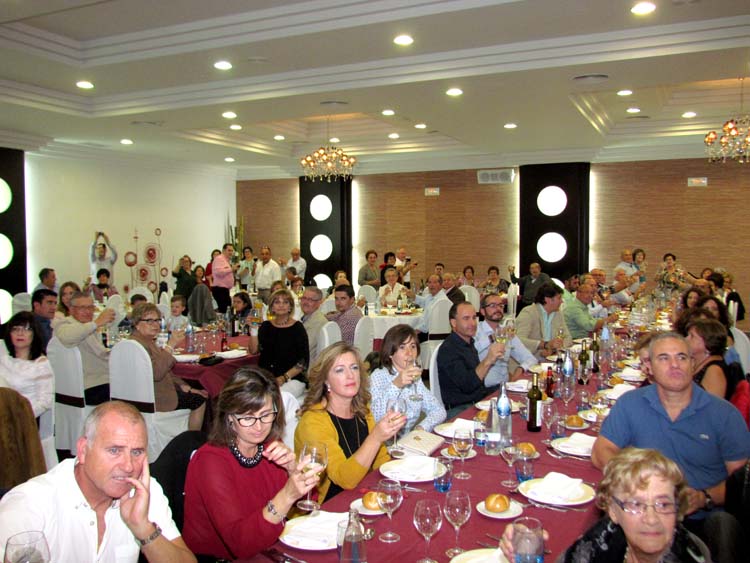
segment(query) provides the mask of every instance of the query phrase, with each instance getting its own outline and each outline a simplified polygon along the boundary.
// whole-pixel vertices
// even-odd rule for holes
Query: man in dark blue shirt
[[[37,289],[32,295],[32,310],[41,332],[43,340],[43,349],[46,353],[46,347],[52,336],[52,331],[51,322],[54,318],[57,305],[57,293],[48,289]]]

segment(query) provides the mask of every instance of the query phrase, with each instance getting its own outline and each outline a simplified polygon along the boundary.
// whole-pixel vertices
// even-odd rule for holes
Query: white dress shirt
[[[444,289],[441,288],[434,296],[426,290],[425,295],[415,295],[415,301],[419,306],[423,308],[423,315],[415,329],[421,332],[427,333],[429,330],[429,321],[433,306],[439,299],[448,299]]]
[[[256,264],[255,279],[255,284],[256,290],[265,289],[270,289],[271,285],[276,281],[280,281],[282,277],[281,269],[278,263],[272,259],[269,259],[268,263],[264,264],[260,259]]]
[[[511,357],[523,367],[523,369],[528,370],[538,363],[535,357],[528,351],[517,335],[506,344],[506,350],[505,357],[497,359],[489,370],[484,380],[485,387],[492,387],[499,384],[504,381],[508,381],[508,357]],[[482,321],[478,326],[476,334],[474,338],[474,346],[479,356],[480,361],[486,358],[491,343],[490,338],[492,334],[494,342],[494,330],[486,321]]]
[[[305,278],[306,268],[307,267],[306,260],[300,256],[299,260],[288,260],[282,274],[285,274],[286,268],[294,267],[297,273],[297,276],[301,277],[304,281]]]

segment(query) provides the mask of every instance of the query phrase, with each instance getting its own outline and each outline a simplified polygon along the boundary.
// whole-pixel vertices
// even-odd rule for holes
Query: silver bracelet
[[[155,526],[155,531],[151,535],[144,539],[136,538],[142,548],[149,544],[156,540],[160,535],[161,537],[162,532],[161,528],[155,523],[152,524]]]
[[[286,519],[286,514],[282,515],[278,512],[275,506],[272,501],[273,500],[269,500],[267,503],[266,508],[270,514],[271,514],[276,517],[281,519],[282,521]]]

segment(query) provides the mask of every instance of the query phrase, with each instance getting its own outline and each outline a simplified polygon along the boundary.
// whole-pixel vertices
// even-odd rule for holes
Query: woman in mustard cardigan
[[[295,433],[295,450],[299,453],[306,442],[316,441],[325,443],[328,451],[328,463],[325,476],[318,485],[319,503],[331,498],[343,490],[355,488],[370,470],[377,469],[390,458],[383,444],[395,435],[407,422],[403,414],[383,417],[376,425],[369,407],[370,397],[367,373],[356,348],[339,341],[322,351],[308,373],[309,390],[301,410],[301,417]]]

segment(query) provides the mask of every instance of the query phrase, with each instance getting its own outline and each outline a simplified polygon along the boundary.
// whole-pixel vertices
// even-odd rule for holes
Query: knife
[[[305,561],[297,558],[282,551],[282,555],[287,559],[293,563],[308,563]]]

